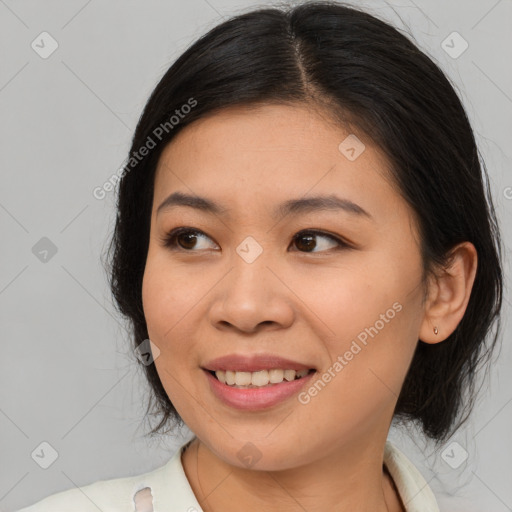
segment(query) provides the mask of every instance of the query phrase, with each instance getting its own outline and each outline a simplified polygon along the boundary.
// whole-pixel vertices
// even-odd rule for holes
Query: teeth
[[[291,381],[295,379],[296,371],[294,370],[285,370],[284,373],[284,379],[288,380],[286,381]]]
[[[225,378],[226,382],[225,383],[229,385],[234,385],[235,383],[235,372],[230,371],[226,371],[225,374]]]
[[[284,375],[284,370],[280,369],[272,369],[268,371],[269,375],[270,383],[279,383],[283,381]]]
[[[251,384],[251,373],[249,372],[235,372],[235,381],[236,385],[241,386],[246,386],[250,384]]]
[[[216,371],[215,374],[218,380],[223,383],[231,386],[240,387],[263,387],[272,384],[277,384],[283,382],[284,380],[291,381],[306,376],[310,371],[306,369],[298,371],[288,369],[273,369],[269,370],[263,370],[255,372],[241,372],[226,370],[227,371],[220,370]]]
[[[266,370],[261,370],[263,371],[254,372],[251,374],[251,380],[250,384],[254,386],[265,386],[269,384],[269,372]]]

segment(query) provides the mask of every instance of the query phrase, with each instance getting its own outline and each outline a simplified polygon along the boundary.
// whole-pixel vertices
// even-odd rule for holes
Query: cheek
[[[175,373],[175,365],[179,370],[179,362],[185,358],[185,352],[188,345],[176,337],[184,338],[183,330],[187,323],[179,320],[184,318],[187,310],[186,301],[187,294],[183,292],[182,284],[170,274],[168,265],[159,262],[157,258],[148,256],[142,284],[142,297],[143,307],[149,338],[160,349],[160,354],[155,360],[155,366],[163,383],[169,378],[167,372]]]
[[[165,285],[166,281],[162,277],[157,267],[148,259],[144,274],[142,286],[142,299],[144,314],[146,321],[150,338],[160,338],[162,332],[165,327],[164,323],[168,322],[167,328],[171,328],[172,320],[167,314],[172,314],[171,301],[171,297],[169,297],[169,292],[170,288]]]
[[[293,291],[304,305],[303,314],[320,327],[318,332],[330,339],[337,339],[341,342],[354,336],[361,330],[377,321],[380,313],[384,313],[402,294],[396,289],[397,283],[389,269],[384,268],[377,262],[371,262],[368,255],[355,255],[355,257],[345,260],[342,265],[325,269],[319,268],[287,275],[283,280],[292,283]]]
[[[366,310],[355,319],[356,313],[348,308],[339,317],[336,332],[344,334],[324,340],[331,363],[321,371],[317,378],[301,398],[305,406],[305,411],[311,418],[329,411],[325,427],[332,432],[342,429],[354,432],[361,432],[374,426],[374,422],[389,417],[399,394],[416,345],[414,338],[411,334],[409,313],[404,305],[395,303],[395,307],[386,307]],[[346,327],[346,322],[350,322],[350,328]]]
[[[179,322],[182,329],[182,323],[186,323],[186,315],[199,300],[201,292],[195,285],[194,277],[189,275],[170,263],[166,256],[159,253],[154,255],[150,252],[146,264],[142,286],[142,298],[144,314],[148,328],[148,332],[157,338],[161,338],[167,333],[171,340],[174,328]]]
[[[420,269],[411,258],[407,265],[389,254],[388,258],[375,254],[374,261],[367,260],[349,268],[337,269],[327,279],[315,280],[304,278],[304,285],[309,282],[308,307],[318,315],[317,324],[326,335],[322,336],[324,345],[332,363],[341,359],[342,370],[338,364],[338,371],[332,370],[336,377],[331,390],[334,394],[356,404],[362,396],[379,398],[377,403],[398,394],[416,346],[421,297],[421,288],[417,285]]]
[[[164,388],[170,400],[182,416],[189,417],[191,404],[190,394],[194,394],[193,385],[190,381],[194,368],[194,345],[188,341],[194,339],[191,332],[188,332],[187,313],[192,308],[189,304],[191,297],[187,292],[186,283],[182,283],[177,272],[171,272],[169,265],[148,256],[142,284],[142,294],[143,306],[149,337],[160,351],[159,355],[154,361],[155,367]]]

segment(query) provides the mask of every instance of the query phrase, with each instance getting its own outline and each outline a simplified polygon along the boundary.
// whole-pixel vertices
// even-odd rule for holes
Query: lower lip
[[[286,400],[300,391],[311,379],[316,372],[312,372],[301,378],[290,381],[284,381],[281,383],[259,388],[236,388],[222,383],[208,371],[204,370],[208,380],[212,392],[222,401],[226,404],[232,407],[243,410],[260,410],[268,408]]]

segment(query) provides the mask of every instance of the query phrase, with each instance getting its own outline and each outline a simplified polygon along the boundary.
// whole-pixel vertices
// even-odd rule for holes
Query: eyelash
[[[199,252],[194,249],[187,249],[177,246],[177,238],[183,234],[190,234],[203,236],[210,238],[203,232],[194,228],[180,227],[172,230],[161,239],[164,246],[171,250],[187,252]],[[297,251],[306,254],[328,253],[328,252],[352,248],[350,244],[335,236],[318,230],[309,229],[300,231],[293,237],[292,242],[304,236],[309,235],[325,237],[337,243],[338,247],[316,252],[314,251]]]

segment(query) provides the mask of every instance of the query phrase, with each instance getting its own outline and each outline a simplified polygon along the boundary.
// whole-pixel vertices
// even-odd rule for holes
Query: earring
[[[437,335],[438,333],[438,328],[436,327],[434,327],[433,331],[435,332],[433,333]]]

